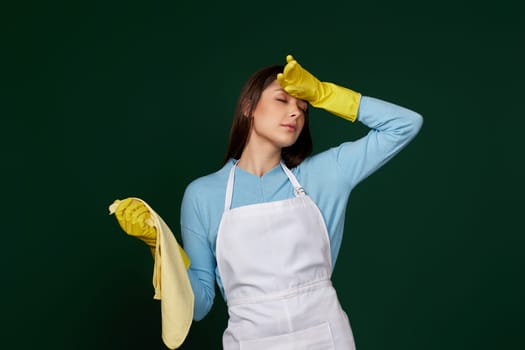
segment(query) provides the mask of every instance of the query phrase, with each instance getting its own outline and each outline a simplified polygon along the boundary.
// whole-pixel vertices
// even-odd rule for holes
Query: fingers
[[[287,58],[288,63],[285,66],[283,72],[277,75],[277,79],[280,85],[284,88],[288,85],[293,84],[297,77],[296,68],[298,65],[291,55],[288,55]],[[288,59],[291,58],[291,60]]]
[[[287,60],[287,64],[285,67],[285,71],[287,70],[289,71],[294,69],[298,64],[298,62],[294,59],[292,55],[287,55],[286,60]]]
[[[133,198],[127,198],[123,200],[118,200],[118,198],[115,202],[119,201],[118,202],[118,204],[117,211],[121,211],[123,210],[131,204],[133,200]]]
[[[292,85],[288,85],[283,88],[284,91],[290,95],[292,95],[298,91],[299,90]]]
[[[138,224],[142,225],[144,222],[146,217],[149,213],[149,211],[145,206],[141,205],[135,205],[129,207],[125,214],[126,220],[130,221],[133,224]]]
[[[278,73],[277,78],[278,83],[282,86],[283,86],[284,82],[284,78],[283,73]]]
[[[125,230],[135,229],[132,226],[137,226],[144,229],[148,225],[147,221],[151,216],[149,209],[141,202],[135,199],[131,198],[127,198],[119,203],[115,213],[119,222],[123,226],[125,226]]]
[[[111,207],[115,207],[114,213],[120,226],[128,235],[133,236],[141,240],[151,247],[156,247],[157,231],[148,206],[141,201],[132,197],[121,200],[115,200]]]
[[[297,65],[297,61],[293,60],[293,61],[288,62],[285,66],[283,73],[286,76],[290,75],[294,70],[294,69]]]
[[[155,245],[156,241],[156,232],[155,228],[151,227],[149,227],[147,228],[141,232],[141,235],[137,235],[137,237],[144,241],[147,244],[151,246],[151,245]]]

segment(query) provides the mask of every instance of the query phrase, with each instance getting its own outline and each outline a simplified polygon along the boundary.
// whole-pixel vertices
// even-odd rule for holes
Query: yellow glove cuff
[[[342,87],[332,83],[324,82],[320,84],[323,91],[321,94],[322,98],[317,101],[312,101],[311,105],[315,107],[321,108],[335,115],[350,121],[354,122],[357,117],[360,102],[361,94],[347,88]]]
[[[183,248],[179,245],[179,250],[181,254],[184,264],[186,269],[188,269],[190,265],[190,260]]]

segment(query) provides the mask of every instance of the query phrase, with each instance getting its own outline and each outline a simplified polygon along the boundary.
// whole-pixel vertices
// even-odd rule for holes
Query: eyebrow
[[[287,93],[286,92],[285,90],[281,88],[278,88],[276,89],[273,90],[276,91]],[[308,103],[306,101],[299,99],[298,100],[306,104],[306,108],[308,108]]]

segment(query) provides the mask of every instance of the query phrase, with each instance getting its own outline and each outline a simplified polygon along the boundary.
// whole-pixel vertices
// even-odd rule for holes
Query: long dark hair
[[[224,161],[224,165],[230,158],[239,159],[244,149],[250,133],[253,121],[252,115],[260,99],[262,93],[276,78],[278,73],[283,72],[284,66],[280,65],[269,66],[254,73],[247,81],[241,90],[236,106],[227,150]],[[313,148],[311,135],[309,127],[309,119],[308,110],[305,113],[305,122],[302,130],[298,138],[294,144],[288,147],[282,149],[281,156],[287,167],[292,168],[300,164],[305,158],[311,154]]]

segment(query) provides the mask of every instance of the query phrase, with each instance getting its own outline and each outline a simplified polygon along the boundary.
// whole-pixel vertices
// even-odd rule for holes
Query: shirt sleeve
[[[360,103],[357,120],[371,129],[367,135],[355,141],[341,144],[336,151],[337,163],[348,188],[352,188],[383,165],[401,150],[416,136],[422,125],[423,120],[420,114],[403,107],[371,97],[362,96]]]
[[[203,224],[202,211],[199,207],[195,190],[190,184],[185,192],[181,206],[181,234],[184,248],[191,262],[188,271],[190,281],[195,298],[194,309],[194,320],[198,321],[204,318],[208,313],[212,307],[215,295],[215,275],[216,261],[207,234],[208,231]]]

